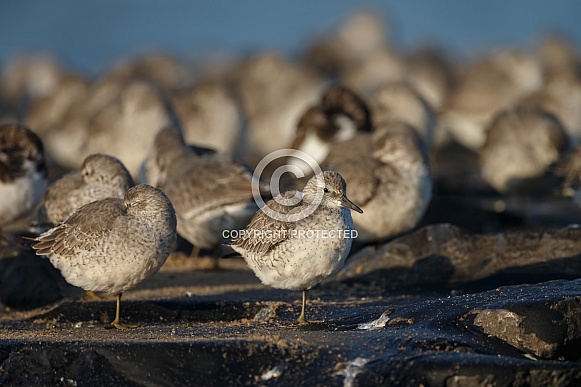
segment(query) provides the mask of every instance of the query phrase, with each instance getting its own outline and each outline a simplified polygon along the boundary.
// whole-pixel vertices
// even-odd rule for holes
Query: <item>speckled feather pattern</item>
[[[374,195],[379,183],[379,179],[375,173],[382,163],[372,156],[372,142],[369,134],[365,133],[359,133],[353,139],[340,143],[334,145],[326,159],[323,168],[338,171],[349,183],[349,198],[360,206],[365,205]]]
[[[39,236],[33,246],[38,255],[45,255],[69,283],[87,290],[112,294],[118,294],[132,288],[158,271],[172,251],[176,238],[176,220],[174,208],[166,195],[159,189],[146,185],[139,185],[128,190],[123,199],[108,198],[90,203],[78,209],[63,223]]]
[[[379,124],[373,134],[362,133],[350,140],[334,146],[322,166],[327,169],[333,169],[342,174],[350,187],[348,193],[350,198],[365,211],[354,219],[355,227],[359,234],[358,240],[369,242],[387,238],[415,227],[425,212],[431,199],[432,191],[432,183],[429,163],[421,141],[412,126],[398,122]]]
[[[180,134],[176,129],[169,127],[162,130],[156,138],[153,151],[148,161],[148,180],[165,191],[175,207],[178,221],[178,233],[192,244],[204,248],[211,248],[221,243],[223,230],[240,229],[246,226],[258,208],[253,199],[251,188],[251,173],[243,166],[233,162],[226,155],[209,152],[198,154],[185,146]]]
[[[45,195],[44,204],[48,218],[53,224],[61,223],[69,217],[75,210],[88,203],[109,197],[122,198],[127,190],[133,186],[133,181],[127,169],[119,160],[111,156],[99,154],[95,154],[86,158],[80,171],[72,172],[55,181],[49,186]]]
[[[324,238],[316,234],[307,237],[306,232],[319,230],[348,231],[354,227],[349,209],[342,207],[338,203],[339,198],[345,194],[345,182],[338,173],[326,171],[324,174],[325,186],[330,192],[324,194],[323,200],[313,213],[303,219],[296,221],[282,221],[271,218],[262,210],[258,211],[243,236],[231,242],[232,248],[243,256],[249,266],[263,283],[278,288],[296,290],[308,290],[330,275],[340,270],[351,248],[352,240],[341,233],[335,233],[333,237]],[[317,190],[324,189],[314,184],[315,176],[307,184],[303,192],[303,201],[293,206],[283,206],[273,199],[267,203],[270,208],[292,218],[292,214],[297,214],[309,205]],[[301,230],[306,234],[301,237]]]

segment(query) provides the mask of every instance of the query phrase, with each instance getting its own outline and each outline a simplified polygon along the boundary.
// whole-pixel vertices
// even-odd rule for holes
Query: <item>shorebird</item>
[[[0,74],[0,92],[3,102],[17,109],[22,109],[22,103],[26,100],[34,100],[38,98],[42,98],[56,92],[60,85],[61,80],[65,74],[65,70],[59,60],[51,55],[28,55],[15,57],[9,61],[4,65]]]
[[[542,184],[544,176],[550,165],[558,161],[568,146],[568,140],[564,128],[555,116],[540,109],[525,107],[518,107],[501,112],[493,121],[488,129],[486,141],[479,154],[479,162],[483,179],[499,192],[504,194],[527,191],[546,188],[546,184]]]
[[[82,76],[72,73],[61,76],[53,91],[47,94],[31,100],[30,105],[26,114],[26,123],[29,127],[34,128],[35,132],[42,138],[49,154],[51,153],[46,140],[50,131],[62,125],[64,119],[69,113],[71,109],[78,108],[78,101],[85,102],[90,88],[89,81]]]
[[[200,146],[211,148],[221,153],[234,154],[239,148],[242,123],[241,110],[237,101],[224,82],[214,81],[207,81],[191,89],[180,93],[172,93],[171,98],[177,115],[182,123],[184,139],[186,143],[194,143]]]
[[[85,155],[83,154],[90,120],[87,111],[88,100],[91,95],[91,86],[88,80],[74,74],[70,74],[62,78],[55,91],[45,96],[32,100],[26,116],[25,122],[29,127],[33,128],[42,140],[45,147],[49,166],[54,160],[59,166],[69,169],[78,169],[81,165]]]
[[[154,137],[158,130],[170,121],[165,103],[156,88],[147,82],[133,80],[121,84],[121,87],[113,88],[114,94],[105,105],[92,116],[90,129],[87,134],[86,145],[87,154],[100,153],[109,154],[121,160],[134,178],[138,176],[140,168],[152,145]]]
[[[88,203],[109,197],[122,198],[127,190],[133,186],[133,181],[127,169],[116,157],[100,154],[95,154],[87,157],[84,161],[80,171],[71,172],[50,184],[45,194],[44,205],[48,219],[52,224],[56,225],[66,220],[75,210]]]
[[[120,323],[120,305],[122,293],[134,287],[157,272],[163,264],[172,250],[176,239],[176,218],[174,208],[165,194],[160,190],[148,185],[138,185],[128,190],[123,199],[115,198],[107,198],[90,203],[76,210],[67,220],[37,237],[33,246],[37,255],[47,256],[53,266],[59,270],[66,281],[87,291],[100,292],[116,295],[117,300],[115,318],[109,326],[120,329],[131,327]]]
[[[191,86],[194,82],[197,74],[192,67],[192,66],[182,59],[165,52],[157,51],[152,51],[145,54],[126,56],[116,61],[107,72],[107,78],[121,83],[131,80],[139,80],[149,82],[167,91],[176,90]]]
[[[297,124],[296,137],[291,147],[308,154],[318,163],[323,162],[334,144],[351,139],[359,132],[368,132],[372,130],[370,113],[366,103],[361,97],[351,90],[341,85],[332,85],[323,91],[319,102],[305,111]],[[291,165],[297,165],[306,173],[312,173],[309,166],[297,157],[290,157],[287,162]]]
[[[372,242],[384,240],[411,229],[416,226],[426,211],[432,197],[432,182],[429,163],[422,140],[412,126],[401,122],[387,122],[376,126],[373,133],[360,133],[355,138],[335,145],[322,165],[324,169],[331,169],[340,173],[350,187],[349,196],[365,212],[361,215],[354,218],[354,224],[358,234],[357,242]]]
[[[424,99],[409,83],[401,81],[389,82],[381,84],[375,93],[370,98],[370,109],[372,113],[373,123],[374,127],[381,123],[390,122],[399,122],[410,125],[414,128],[421,137],[427,149],[431,149],[434,135],[434,129],[436,120],[434,112],[430,106]]]
[[[172,126],[167,126],[159,132],[155,138],[152,150],[146,162],[146,178],[148,182],[164,190],[175,207],[178,221],[177,230],[180,235],[195,246],[194,255],[202,248],[213,248],[216,259],[219,247],[224,239],[224,230],[238,230],[246,226],[258,208],[253,198],[251,186],[252,182],[252,173],[243,165],[233,162],[228,155],[217,153],[207,148],[187,147],[179,130]]]
[[[376,13],[366,12],[352,14],[335,32],[330,35],[318,37],[307,49],[305,57],[306,63],[326,76],[327,79],[339,79],[355,91],[366,95],[382,82],[400,79],[404,76],[406,67],[403,58],[392,46],[390,39],[390,27],[382,17]]]
[[[269,201],[257,213],[241,235],[230,242],[230,246],[245,258],[246,262],[263,284],[276,288],[302,291],[302,308],[298,321],[299,325],[306,323],[305,310],[308,291],[327,277],[341,269],[351,247],[353,224],[350,209],[362,213],[362,210],[346,197],[346,183],[338,172],[326,171],[312,177],[303,189],[301,202],[296,202],[294,192],[287,192]]]
[[[544,76],[544,82],[543,87],[539,90],[526,96],[518,102],[518,106],[527,106],[535,108],[539,108],[555,115],[563,126],[570,140],[575,144],[581,143],[581,78],[577,72],[563,70],[556,71],[547,71]]]
[[[0,229],[33,213],[43,197],[48,184],[43,144],[37,135],[25,126],[20,124],[2,124],[0,128]]]
[[[235,86],[247,119],[247,132],[243,146],[244,160],[251,163],[256,163],[269,153],[280,149],[289,147],[293,140],[295,126],[301,114],[311,105],[316,102],[324,83],[323,79],[315,75],[305,67],[288,59],[281,54],[274,52],[264,52],[253,56],[246,61],[235,75]]]
[[[413,87],[425,100],[435,112],[439,112],[454,84],[456,75],[455,72],[455,65],[446,54],[445,52],[435,47],[424,47],[408,54],[405,59],[406,79]]]
[[[522,97],[542,87],[542,73],[540,65],[536,59],[523,53],[513,50],[503,50],[476,61],[463,70],[456,87],[452,90],[445,103],[439,118],[440,129],[452,135],[455,140],[464,146],[477,152],[486,142],[486,129],[490,124],[493,118],[502,111],[511,107]]]

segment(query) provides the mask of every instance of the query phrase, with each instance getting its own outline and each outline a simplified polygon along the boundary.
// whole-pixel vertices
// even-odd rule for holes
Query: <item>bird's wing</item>
[[[238,246],[249,252],[263,254],[271,250],[279,244],[289,239],[291,230],[295,229],[295,222],[291,222],[274,219],[262,207],[255,215],[240,237],[233,240],[229,245]],[[283,205],[272,199],[265,204],[269,209],[281,215],[291,215],[301,209],[300,205],[289,206]]]
[[[83,184],[83,180],[81,176],[80,172],[71,172],[64,175],[59,179],[50,184],[47,189],[45,196],[45,200],[54,200],[58,198],[63,196],[62,193],[65,192],[68,194],[72,191],[78,188]]]
[[[172,172],[164,188],[178,212],[183,217],[189,218],[214,208],[229,204],[240,204],[250,202],[252,198],[252,178],[246,169],[242,166],[217,157],[212,157],[208,160],[204,160],[189,164]]]
[[[127,215],[126,209],[122,199],[110,198],[88,204],[80,208],[76,211],[64,222],[36,238],[36,242],[32,247],[36,250],[38,255],[46,255],[57,254],[63,257],[73,257],[80,251],[86,251],[90,250],[90,246],[95,244],[99,240],[106,237],[114,228],[119,218]]]
[[[77,190],[83,185],[83,181],[79,172],[72,172],[68,174],[50,184],[45,194],[44,200],[44,204],[49,220],[55,224],[59,223],[67,218],[75,208],[71,201],[71,197],[75,195]]]
[[[360,206],[364,205],[373,197],[378,186],[379,182],[375,174],[375,170],[382,164],[372,157],[371,145],[369,136],[365,134],[360,134],[350,140],[336,144],[329,153],[323,165],[323,169],[328,170],[333,170],[339,172],[346,182],[348,197],[356,204]],[[349,190],[349,187],[357,187],[357,189]]]

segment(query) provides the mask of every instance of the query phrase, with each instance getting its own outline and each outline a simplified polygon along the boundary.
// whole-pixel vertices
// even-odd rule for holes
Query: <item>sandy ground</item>
[[[241,259],[220,260],[220,270],[209,269],[213,263],[209,258],[196,260],[175,252],[160,272],[123,296],[122,319],[139,327],[127,330],[104,329],[114,314],[114,297],[90,298],[84,295],[26,311],[5,309],[0,316],[0,382],[4,385],[125,385],[136,386],[253,384],[266,385],[367,385],[372,384],[435,385],[528,384],[571,385],[581,380],[580,351],[571,349],[581,337],[569,328],[569,336],[553,340],[562,330],[551,325],[553,320],[566,321],[570,328],[581,322],[573,318],[581,308],[581,287],[577,281],[555,281],[532,285],[519,285],[471,294],[457,295],[425,288],[404,292],[385,292],[372,284],[337,282],[326,283],[311,292],[308,313],[310,324],[299,326],[294,322],[300,310],[300,293],[276,290],[262,285]],[[544,359],[535,354],[536,347],[522,348],[484,332],[495,324],[477,326],[473,314],[486,309],[513,309],[524,315],[546,316],[548,321],[537,320],[536,336],[560,342],[558,348]],[[499,320],[502,331],[507,317],[503,315]],[[560,310],[558,319],[548,310]],[[517,330],[510,334],[517,338],[521,332]]]

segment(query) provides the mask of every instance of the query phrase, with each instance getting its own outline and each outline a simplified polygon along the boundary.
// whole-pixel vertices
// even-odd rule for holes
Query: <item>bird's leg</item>
[[[213,261],[213,265],[212,269],[215,270],[220,270],[219,262],[220,258],[220,244],[216,244],[218,245],[214,245],[213,250],[213,258],[212,256]]]
[[[194,246],[190,255],[190,258],[198,260],[199,265],[205,269],[215,270],[219,270],[219,263],[220,245],[215,245],[213,248],[213,254],[209,259],[211,260],[209,262],[207,257],[205,257],[202,260],[200,256],[201,251],[201,247],[197,246]],[[208,267],[208,263],[210,263],[211,267]]]
[[[121,324],[120,321],[120,308],[121,298],[122,294],[120,293],[116,295],[116,311],[115,318],[112,323],[107,327],[109,328],[124,329],[131,329],[139,327],[136,325],[129,325]]]
[[[199,258],[201,249],[199,246],[194,245],[191,252],[190,257],[191,258],[195,259]]]
[[[308,322],[305,317],[305,313],[307,296],[308,290],[303,290],[302,295],[302,308],[301,313],[297,321],[298,324],[300,325],[308,323]]]

